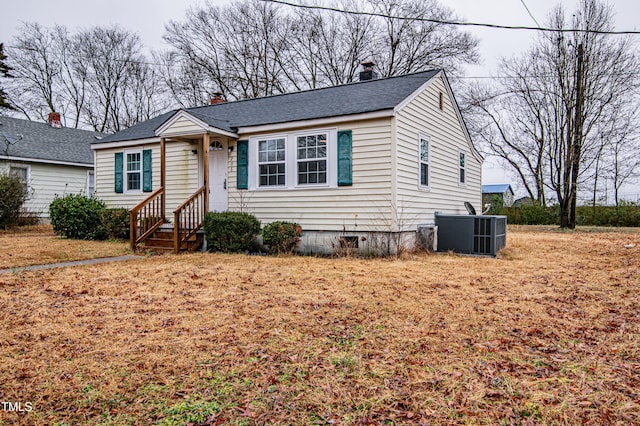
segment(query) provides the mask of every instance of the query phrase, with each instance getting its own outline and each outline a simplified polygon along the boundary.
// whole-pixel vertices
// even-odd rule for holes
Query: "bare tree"
[[[165,40],[174,48],[171,52],[162,54],[166,58],[172,58],[185,69],[195,67],[199,69],[197,77],[203,79],[198,88],[224,92],[228,99],[240,99],[284,93],[286,76],[282,69],[282,62],[278,58],[287,48],[287,22],[280,12],[281,8],[270,4],[248,1],[233,3],[223,7],[214,6],[208,1],[204,7],[189,9],[185,22],[171,21],[166,27]],[[170,89],[174,93],[186,94],[181,87],[196,88],[192,74],[187,71],[179,72],[178,77],[170,74],[172,68],[165,68],[165,82],[175,85]],[[179,102],[185,104],[184,98]]]
[[[59,80],[61,71],[59,62],[56,57],[56,48],[53,41],[52,33],[47,29],[36,23],[24,23],[18,36],[13,39],[11,51],[11,65],[15,77],[8,89],[8,94],[12,104],[29,119],[37,117],[41,119],[46,118],[49,112],[56,111],[63,103],[56,87]]]
[[[409,19],[397,19],[389,17],[376,22],[378,27],[374,33],[374,39],[371,57],[378,64],[383,75],[388,76],[404,74],[436,67],[445,68],[453,74],[463,63],[477,63],[479,57],[476,49],[478,41],[468,33],[458,31],[454,26]],[[443,6],[436,0],[369,0],[374,11],[389,16],[399,16],[411,18],[427,18],[439,20],[456,20],[452,10]]]
[[[172,21],[166,27],[165,39],[173,48],[161,56],[180,65],[182,71],[174,67],[163,67],[164,80],[180,104],[192,105],[195,93],[201,94],[203,90],[222,91],[231,99],[241,99],[348,83],[356,81],[361,61],[368,60],[378,61],[381,76],[390,76],[439,67],[455,70],[460,64],[477,61],[477,41],[468,34],[446,26],[415,21],[312,10],[294,9],[256,0],[245,0],[220,7],[207,2],[205,6],[189,10],[185,22]],[[425,2],[414,0],[337,0],[336,6],[343,10],[375,11],[421,17],[453,18],[453,13],[433,0]],[[197,82],[189,70],[194,68],[200,69]]]
[[[142,47],[139,36],[118,27],[95,27],[71,35],[64,26],[56,26],[50,29],[35,23],[24,23],[19,36],[13,41],[11,66],[15,69],[15,79],[7,90],[17,109],[28,118],[46,119],[49,112],[56,111],[61,113],[66,126],[74,127],[89,126],[99,132],[112,132],[150,118],[163,110],[166,105],[161,100],[154,70],[150,67],[141,51]]]
[[[4,47],[3,43],[0,43],[0,78],[11,78],[12,76],[10,73],[11,69],[6,63],[7,56],[4,53]],[[6,99],[7,96],[1,86],[0,89],[0,111],[2,108],[7,109],[15,109]]]
[[[613,182],[614,196],[614,200],[616,207],[620,205],[620,191],[622,186],[637,179],[640,175],[640,158],[638,155],[640,148],[640,136],[636,128],[637,124],[638,115],[640,108],[637,104],[630,103],[622,106],[624,110],[620,112],[620,116],[610,122],[610,127],[602,138],[609,142],[605,145],[605,152],[603,153],[605,160],[604,175]]]
[[[608,131],[605,141],[612,141],[623,134],[611,135],[612,129],[636,129],[622,124],[633,119],[633,115],[621,114],[622,108],[638,87],[639,81],[636,71],[638,60],[629,38],[615,38],[595,32],[612,30],[613,17],[611,8],[597,0],[581,0],[569,26],[579,31],[540,34],[537,43],[523,56],[502,62],[499,84],[488,93],[477,92],[473,103],[476,111],[491,132],[481,137],[487,141],[493,153],[503,158],[517,170],[525,187],[538,189],[529,193],[544,204],[545,190],[549,190],[557,199],[560,206],[562,227],[575,228],[575,211],[579,186],[595,175],[593,168],[600,165],[597,160],[603,136]],[[558,7],[551,12],[548,26],[565,31],[568,26],[563,8]],[[623,136],[624,140],[634,137],[630,131]],[[612,126],[614,119],[619,124]]]

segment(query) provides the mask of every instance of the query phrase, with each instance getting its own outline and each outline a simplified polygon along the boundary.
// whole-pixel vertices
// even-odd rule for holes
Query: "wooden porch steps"
[[[148,238],[144,242],[144,246],[140,246],[140,249],[144,250],[148,250],[158,254],[169,253],[174,252],[174,233],[173,229],[167,229],[163,228],[157,230]],[[204,241],[204,236],[203,232],[197,232],[184,242],[180,248],[179,252],[193,252],[199,249],[202,245]]]

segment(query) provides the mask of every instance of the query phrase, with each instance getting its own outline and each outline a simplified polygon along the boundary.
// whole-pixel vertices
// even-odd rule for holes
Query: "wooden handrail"
[[[130,210],[130,242],[132,250],[135,250],[136,246],[147,238],[165,222],[165,191],[162,186],[141,202]]]
[[[206,186],[202,186],[174,211],[174,249],[175,253],[179,252],[182,245],[186,243],[203,225],[204,215],[206,211],[206,201],[205,192]]]

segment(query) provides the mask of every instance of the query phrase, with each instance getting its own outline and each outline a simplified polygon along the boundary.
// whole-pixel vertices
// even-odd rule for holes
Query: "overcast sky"
[[[203,4],[206,0],[109,0],[100,2],[71,0],[21,0],[3,2],[0,15],[0,41],[10,46],[12,37],[16,35],[21,22],[37,22],[45,26],[64,25],[71,31],[92,26],[118,24],[127,29],[138,31],[145,45],[153,49],[164,48],[162,37],[167,21],[184,19],[186,9],[194,5]],[[535,25],[534,18],[541,24],[545,22],[549,12],[559,2],[568,10],[573,10],[578,1],[540,0],[440,0],[467,21],[507,25]],[[526,50],[535,36],[534,31],[516,30],[504,30],[470,27],[466,29],[480,39],[481,64],[467,68],[467,76],[489,76],[493,74],[501,57],[510,57]],[[640,30],[640,0],[611,0],[611,4],[616,12],[616,30]],[[488,161],[484,169],[483,183],[497,183],[513,181]],[[227,4],[229,0],[210,0],[215,4]],[[533,18],[529,15],[524,4],[529,8]]]

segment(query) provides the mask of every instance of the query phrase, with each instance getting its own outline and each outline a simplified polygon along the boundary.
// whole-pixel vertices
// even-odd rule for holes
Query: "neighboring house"
[[[96,194],[110,206],[133,209],[132,245],[142,242],[159,227],[173,226],[175,250],[184,246],[183,241],[199,223],[204,211],[244,211],[254,215],[264,224],[281,220],[298,222],[304,230],[302,251],[330,250],[332,246],[347,242],[365,250],[414,239],[418,224],[434,224],[434,212],[466,214],[465,200],[481,210],[481,157],[473,147],[444,71],[434,70],[384,79],[373,79],[345,85],[228,103],[216,96],[211,105],[169,112],[94,142],[96,165]],[[164,218],[156,219],[163,210]]]
[[[96,141],[96,132],[60,127],[60,115],[52,112],[48,123],[44,123],[8,117],[0,115],[0,172],[16,175],[23,180],[28,196],[24,206],[26,210],[43,218],[48,218],[48,207],[56,195],[62,196],[71,193],[94,194],[94,172],[92,143]]]
[[[534,202],[532,198],[528,196],[525,196],[515,200],[513,204],[514,207],[530,206],[534,205]]]
[[[493,196],[497,196],[501,198],[505,207],[512,207],[514,200],[514,193],[510,185],[511,184],[495,184],[491,185],[482,185],[482,200],[483,206],[492,203]]]

